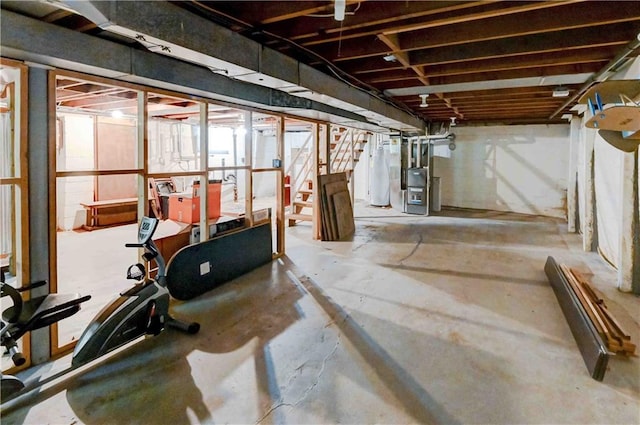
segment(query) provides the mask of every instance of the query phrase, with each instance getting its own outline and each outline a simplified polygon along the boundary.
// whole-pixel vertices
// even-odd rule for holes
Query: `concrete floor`
[[[438,216],[418,217],[361,205],[356,209],[358,230],[350,242],[322,242],[309,240],[310,227],[302,225],[287,230],[287,256],[191,301],[173,305],[176,316],[200,321],[203,329],[195,337],[171,331],[138,342],[96,364],[71,373],[2,406],[2,424],[74,424],[293,423],[441,423],[541,424],[640,423],[640,358],[613,358],[603,382],[594,381],[589,374],[542,268],[548,255],[585,273],[637,344],[640,340],[640,298],[615,290],[616,272],[595,254],[582,252],[580,236],[566,233],[566,224],[554,219],[493,212],[447,210]],[[68,357],[21,374],[27,380],[54,373],[69,364]]]

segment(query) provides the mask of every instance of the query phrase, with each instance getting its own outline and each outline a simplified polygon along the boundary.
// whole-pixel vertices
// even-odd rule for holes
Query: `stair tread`
[[[309,201],[308,201],[297,200],[292,203],[295,205],[306,207],[313,207],[313,202]]]
[[[309,221],[312,221],[312,215],[308,214],[303,214],[297,213],[299,214],[289,214],[287,215],[287,219],[292,220]]]

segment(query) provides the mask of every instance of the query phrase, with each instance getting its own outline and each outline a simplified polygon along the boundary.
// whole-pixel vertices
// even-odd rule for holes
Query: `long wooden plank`
[[[550,283],[576,342],[581,353],[586,366],[593,378],[599,381],[603,380],[608,362],[609,356],[607,348],[592,323],[554,258],[549,256],[546,262],[544,269]]]
[[[611,329],[607,322],[600,312],[595,303],[584,288],[581,282],[579,282],[570,270],[570,277],[581,293],[585,300],[585,309],[594,315],[599,327],[602,327],[605,341],[609,350],[617,353],[623,351],[623,342],[619,335]]]
[[[620,324],[615,318],[609,311],[605,304],[603,299],[598,296],[588,283],[582,274],[576,270],[571,269],[572,273],[581,284],[588,294],[589,294],[603,314],[605,316],[610,320],[616,332],[620,333],[624,339],[630,339],[630,335],[626,332]]]
[[[630,336],[623,328],[613,315],[609,312],[603,299],[598,296],[581,273],[576,270],[571,269],[572,274],[580,284],[588,296],[592,301],[602,321],[611,334],[616,340],[618,344],[615,346],[609,346],[609,349],[618,353],[626,355],[634,355],[637,346],[630,341]]]
[[[560,268],[574,292],[597,331],[607,344],[610,344],[612,338],[606,327],[591,304],[582,290],[580,289],[579,284],[568,267],[564,265],[560,265]]]

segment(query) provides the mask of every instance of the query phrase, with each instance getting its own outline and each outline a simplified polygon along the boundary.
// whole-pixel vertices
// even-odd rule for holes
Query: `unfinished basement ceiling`
[[[428,122],[448,122],[454,116],[458,123],[492,123],[521,124],[562,122],[562,115],[569,112],[576,102],[575,97],[593,77],[606,78],[611,74],[601,72],[614,63],[613,72],[639,54],[640,1],[405,1],[347,0],[345,18],[342,22],[334,20],[334,1],[182,1],[173,3],[198,15],[369,92],[385,97]],[[84,18],[45,2],[40,13],[32,9],[28,14],[41,20],[129,44],[136,43],[103,30]],[[552,97],[556,87],[569,92],[569,97]],[[3,8],[20,9],[19,2],[3,1]],[[421,107],[423,97],[429,106]]]
[[[567,98],[552,97],[553,89],[561,85],[573,95],[591,75],[601,70],[632,41],[636,39],[640,30],[640,1],[548,1],[544,2],[446,1],[348,1],[344,21],[334,20],[334,6],[332,1],[200,1],[180,2],[180,6],[329,73],[336,73],[357,86],[386,95],[428,121],[447,121],[453,116],[460,122],[545,123],[560,121],[563,113],[568,113],[573,104],[565,105]],[[426,107],[421,107],[422,99],[419,95],[429,93]],[[637,48],[631,55],[638,56]]]

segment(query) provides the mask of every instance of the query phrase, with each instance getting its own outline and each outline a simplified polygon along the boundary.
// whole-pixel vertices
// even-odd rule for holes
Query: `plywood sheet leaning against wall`
[[[351,202],[351,198],[347,184],[347,180],[346,173],[338,173],[318,176],[318,185],[321,201],[322,240],[330,241],[343,240],[353,235],[355,231],[355,225],[353,215],[353,208]]]

